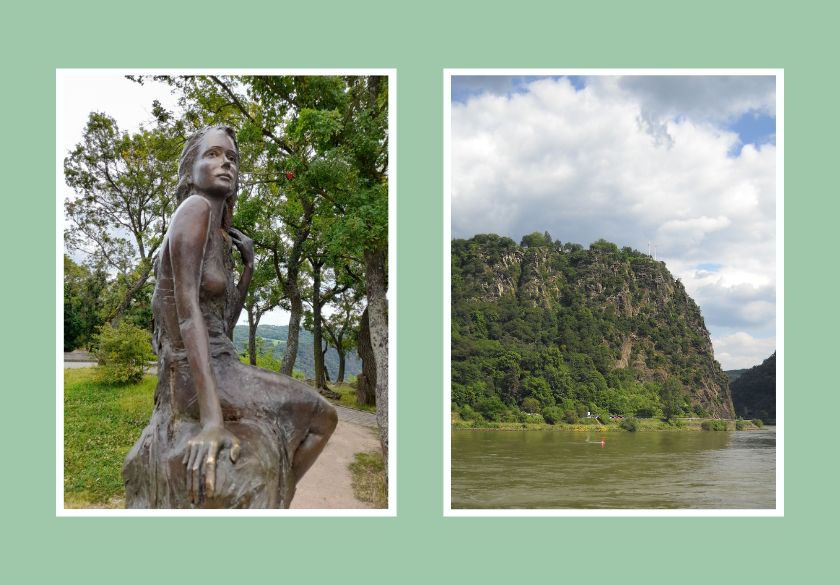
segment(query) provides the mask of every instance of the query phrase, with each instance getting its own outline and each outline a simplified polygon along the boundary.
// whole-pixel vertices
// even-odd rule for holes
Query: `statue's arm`
[[[254,245],[252,240],[242,232],[235,228],[230,228],[229,233],[233,242],[240,252],[242,259],[244,268],[237,285],[238,295],[234,309],[231,314],[231,323],[229,323],[229,331],[237,323],[244,304],[250,283],[253,275],[254,265]]]
[[[210,231],[211,212],[209,204],[201,198],[193,197],[185,201],[174,218],[169,233],[169,245],[174,288],[175,303],[181,337],[184,344],[197,396],[202,431],[189,442],[189,448],[184,458],[187,469],[187,488],[193,501],[198,502],[201,497],[201,485],[208,496],[213,496],[215,482],[215,471],[217,456],[222,448],[231,447],[230,457],[235,461],[239,450],[238,440],[224,428],[221,408],[215,378],[210,364],[209,335],[199,302],[202,269],[205,251]]]

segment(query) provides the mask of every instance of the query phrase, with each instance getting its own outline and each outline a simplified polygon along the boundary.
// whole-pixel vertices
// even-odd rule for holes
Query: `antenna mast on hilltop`
[[[653,259],[656,260],[656,245],[654,242],[653,245],[649,239],[648,244],[648,256]]]

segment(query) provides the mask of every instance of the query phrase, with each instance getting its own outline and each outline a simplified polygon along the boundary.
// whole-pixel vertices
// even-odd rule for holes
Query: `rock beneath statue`
[[[196,421],[166,419],[155,415],[128,456],[123,470],[126,492],[126,507],[135,509],[158,508],[190,508],[197,509],[214,508],[247,509],[289,508],[295,490],[290,461],[277,425],[264,420],[242,420],[224,423],[241,441],[242,447],[236,462],[231,462],[229,450],[221,450],[217,463],[215,493],[210,499],[202,492],[197,503],[192,502],[188,497],[186,470],[183,460],[188,441],[200,431],[200,424]]]

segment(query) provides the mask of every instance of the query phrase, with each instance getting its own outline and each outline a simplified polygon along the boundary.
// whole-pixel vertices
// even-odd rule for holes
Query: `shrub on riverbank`
[[[544,421],[549,424],[554,425],[560,422],[563,416],[563,412],[561,408],[554,406],[543,408],[542,414]]]
[[[727,431],[727,426],[726,421],[722,420],[715,419],[711,420],[707,420],[702,422],[701,426],[702,430],[707,431]]]
[[[763,421],[760,419],[753,419],[752,422],[757,428],[761,429],[764,425]]]
[[[634,432],[638,431],[639,427],[639,420],[633,417],[631,417],[621,420],[619,426],[623,429],[630,432]]]

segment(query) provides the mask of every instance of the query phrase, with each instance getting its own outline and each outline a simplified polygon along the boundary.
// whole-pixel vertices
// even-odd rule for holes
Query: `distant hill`
[[[723,371],[729,379],[730,385],[742,375],[749,370],[745,368],[743,369],[739,369],[729,370]]]
[[[284,356],[288,333],[288,326],[261,325],[257,326],[257,336],[264,339],[264,349],[272,348],[274,356],[280,360]],[[295,369],[304,372],[308,379],[314,378],[313,338],[311,332],[301,329],[299,340]],[[241,353],[247,352],[248,340],[248,325],[237,325],[234,330],[234,344]],[[361,371],[361,360],[355,352],[347,352],[345,368],[345,379],[351,375],[358,375]],[[339,360],[338,355],[334,348],[330,348],[325,357],[325,363],[331,379],[334,380],[337,374]]]
[[[731,388],[732,397],[737,415],[746,418],[758,418],[764,420],[775,420],[776,416],[776,354],[775,352],[761,364],[746,371],[732,383]]]

